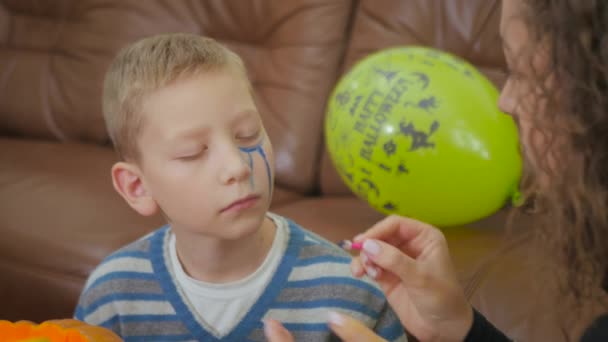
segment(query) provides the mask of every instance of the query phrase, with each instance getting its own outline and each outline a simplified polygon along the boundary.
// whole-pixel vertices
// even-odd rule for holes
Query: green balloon
[[[340,175],[351,190],[378,210],[386,214],[395,213],[415,218],[441,227],[466,224],[492,214],[517,196],[522,164],[519,149],[518,130],[511,117],[499,111],[497,106],[498,92],[491,82],[467,62],[447,53],[424,47],[398,47],[377,52],[368,56],[354,66],[337,84],[328,103],[325,125],[325,136],[330,156]]]

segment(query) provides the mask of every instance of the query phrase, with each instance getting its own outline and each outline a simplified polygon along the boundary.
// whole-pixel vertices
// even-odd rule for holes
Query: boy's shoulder
[[[319,256],[333,256],[343,258],[349,258],[352,256],[336,244],[298,224],[294,221],[288,218],[273,214],[274,219],[278,218],[285,221],[289,228],[290,236],[290,243],[295,244],[299,244],[301,248],[299,256],[303,258],[307,258]]]
[[[289,225],[290,237],[290,246],[296,245],[292,252],[296,261],[289,277],[290,282],[298,281],[307,282],[320,282],[348,284],[356,287],[368,289],[372,294],[384,299],[384,297],[377,284],[366,276],[359,278],[353,276],[350,269],[350,264],[353,256],[334,243],[311,231],[304,228],[288,218],[284,218]]]
[[[153,274],[153,266],[152,264],[154,256],[151,252],[153,240],[162,239],[169,227],[164,226],[124,246],[108,255],[100,262],[89,276],[85,285],[85,290],[106,281],[115,279],[117,274],[121,274],[121,279],[129,279],[129,274],[134,278],[141,278],[141,274]]]
[[[109,328],[115,323],[111,319],[116,319],[117,315],[125,313],[134,308],[132,302],[140,299],[164,301],[162,286],[155,272],[154,263],[160,262],[163,255],[156,252],[158,248],[157,244],[165,241],[169,228],[165,226],[150,233],[128,244],[105,257],[90,274],[81,293],[75,314],[75,318],[97,325],[105,324]]]
[[[342,249],[336,244],[300,226],[291,220],[283,218],[288,224],[290,233],[288,246],[285,254],[287,259],[294,260],[286,272],[286,282],[281,283],[280,293],[277,297],[278,305],[282,308],[290,308],[283,318],[281,309],[271,310],[269,316],[280,319],[287,319],[295,323],[309,323],[314,322],[325,325],[326,319],[325,315],[329,309],[341,312],[357,319],[381,335],[389,340],[403,340],[403,330],[398,319],[390,308],[385,296],[376,282],[367,276],[359,278],[353,276],[350,267],[352,255]]]

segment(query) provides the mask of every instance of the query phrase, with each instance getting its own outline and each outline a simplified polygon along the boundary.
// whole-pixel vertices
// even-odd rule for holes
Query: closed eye
[[[241,135],[236,138],[239,143],[250,146],[250,145],[254,145],[258,143],[260,139],[261,135],[261,130],[259,130],[255,132],[256,133]]]
[[[206,147],[205,145],[203,148],[195,152],[182,155],[176,158],[177,159],[183,161],[190,161],[195,160],[204,155],[208,149],[207,145]]]

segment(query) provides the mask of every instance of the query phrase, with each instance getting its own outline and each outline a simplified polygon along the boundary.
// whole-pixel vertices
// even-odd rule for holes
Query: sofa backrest
[[[345,49],[353,0],[313,0],[281,1],[257,0],[144,0],[0,0],[0,134],[30,138],[107,144],[108,140],[101,113],[100,94],[105,70],[119,49],[141,37],[168,32],[190,32],[212,37],[225,44],[242,56],[249,70],[266,126],[275,148],[278,185],[307,194],[316,188],[321,150],[321,128],[326,100],[338,74]]]
[[[434,47],[460,56],[474,65],[500,88],[504,80],[505,61],[499,35],[500,0],[362,0],[356,13],[352,31],[352,39],[347,49],[344,66],[345,73],[358,61],[371,53],[388,47],[399,46],[417,45]],[[320,187],[323,194],[338,195],[351,193],[339,176],[332,163],[325,147],[321,163]]]

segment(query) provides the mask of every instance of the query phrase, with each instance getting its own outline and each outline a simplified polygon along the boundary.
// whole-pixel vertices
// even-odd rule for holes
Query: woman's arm
[[[495,342],[512,341],[493,325],[482,315],[476,310],[474,310],[473,324],[466,337],[465,338],[465,342],[474,342],[497,341]]]
[[[601,316],[595,320],[593,324],[587,329],[581,339],[581,342],[591,342],[604,341],[608,341],[608,314]]]

